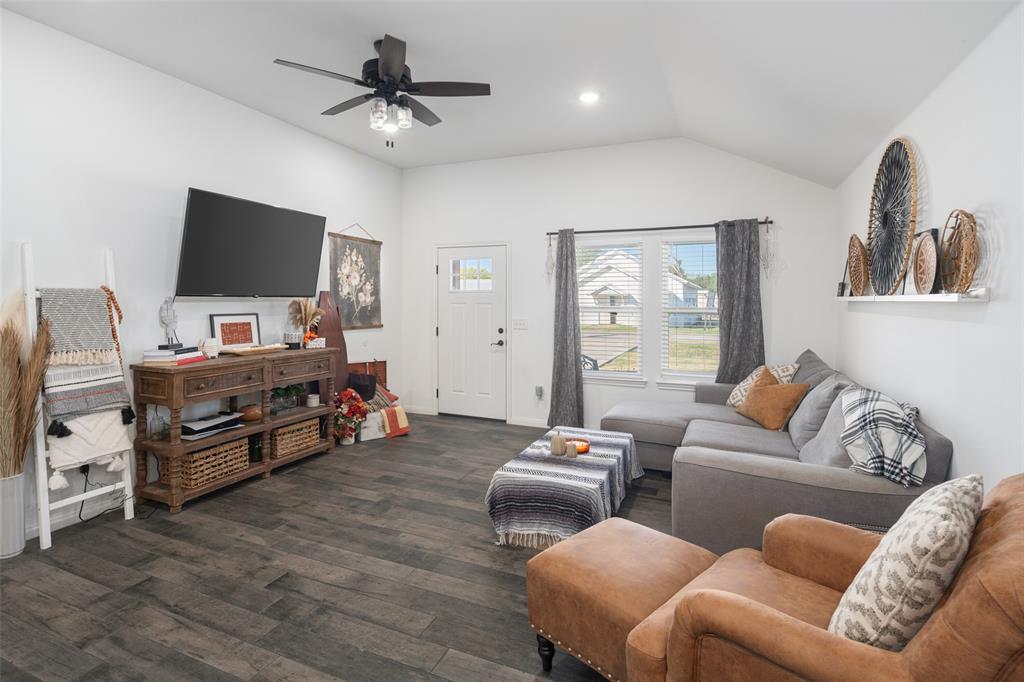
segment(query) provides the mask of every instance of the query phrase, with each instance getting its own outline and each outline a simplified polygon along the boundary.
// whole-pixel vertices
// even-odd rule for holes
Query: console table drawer
[[[272,369],[272,375],[274,382],[284,381],[292,379],[315,375],[321,375],[330,371],[330,363],[328,359],[324,358],[319,359],[283,364],[275,364]]]
[[[193,397],[216,393],[231,389],[251,387],[256,390],[264,384],[264,371],[262,367],[253,368],[220,374],[201,376],[190,378],[185,381],[185,397]]]

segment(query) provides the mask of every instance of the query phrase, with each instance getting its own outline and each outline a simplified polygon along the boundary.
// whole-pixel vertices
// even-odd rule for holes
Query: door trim
[[[511,314],[509,276],[511,272],[512,254],[511,241],[464,241],[462,242],[435,242],[433,246],[434,252],[435,279],[433,289],[434,304],[433,309],[433,321],[436,330],[439,324],[439,273],[440,257],[439,250],[447,248],[488,247],[503,247],[505,251],[505,270],[506,274],[505,289],[505,328],[508,332],[506,336],[506,380],[505,413],[504,422],[508,423],[511,406],[512,382],[511,367],[515,344],[511,343]],[[432,377],[435,388],[435,395],[433,399],[433,414],[439,414],[439,369],[440,365],[439,346],[439,338],[436,333],[432,339],[434,363],[432,369]]]

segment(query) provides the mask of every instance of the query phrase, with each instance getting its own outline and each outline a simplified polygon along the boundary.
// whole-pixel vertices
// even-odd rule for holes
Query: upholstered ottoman
[[[716,555],[700,547],[621,518],[610,518],[549,548],[530,560],[527,567],[527,590],[530,625],[536,631],[544,670],[550,670],[556,644],[611,680],[622,681],[627,677],[626,642],[631,631],[716,560]]]

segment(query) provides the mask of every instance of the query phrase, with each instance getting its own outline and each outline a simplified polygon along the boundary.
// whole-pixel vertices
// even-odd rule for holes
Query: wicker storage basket
[[[249,466],[248,439],[244,438],[202,450],[182,454],[182,464],[181,485],[185,488],[197,488],[243,470]],[[159,468],[161,482],[167,483],[169,464],[165,457],[160,457]]]
[[[271,459],[277,459],[316,445],[320,442],[320,429],[319,418],[314,418],[275,429],[271,433]]]

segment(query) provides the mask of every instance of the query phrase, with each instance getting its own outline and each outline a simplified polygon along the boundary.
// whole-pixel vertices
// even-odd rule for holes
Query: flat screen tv
[[[289,297],[314,295],[316,291],[326,218],[202,190],[189,188],[176,287],[176,296]]]

